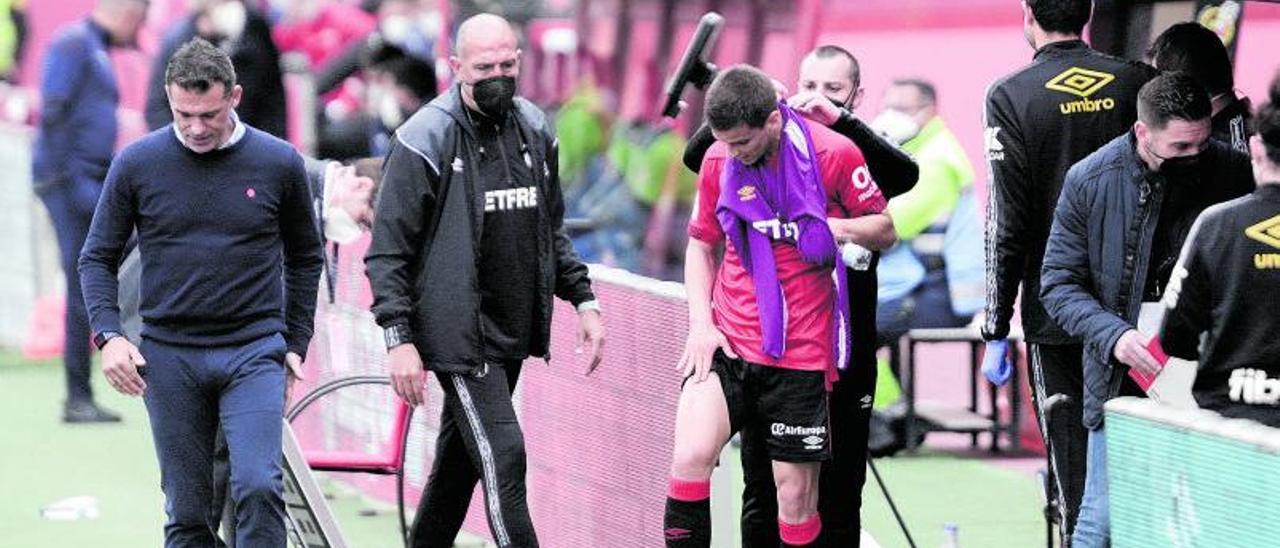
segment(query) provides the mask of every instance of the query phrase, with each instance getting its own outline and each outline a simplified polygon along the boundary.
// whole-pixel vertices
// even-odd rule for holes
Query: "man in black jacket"
[[[1081,348],[1078,340],[1068,335],[1047,315],[1039,298],[1039,275],[1050,224],[1064,176],[1070,166],[1128,129],[1136,117],[1136,96],[1139,88],[1156,74],[1149,66],[1111,57],[1090,49],[1081,39],[1081,33],[1090,16],[1092,0],[1027,0],[1024,4],[1024,35],[1036,51],[1033,63],[994,83],[989,89],[985,106],[985,147],[991,175],[985,248],[987,267],[987,300],[982,335],[988,342],[988,356],[1003,356],[1019,285],[1023,285],[1021,307],[1022,325],[1029,348],[1033,400],[1049,454],[1050,472],[1056,478],[1058,519],[1063,535],[1069,535],[1079,506],[1085,475],[1086,432],[1080,421],[1079,406],[1082,399]],[[1072,402],[1065,428],[1050,428],[1044,414],[1044,401],[1056,394],[1066,394]]]
[[[1109,540],[1109,505],[1103,403],[1119,395],[1143,395],[1128,375],[1130,368],[1153,376],[1160,367],[1147,347],[1149,337],[1135,329],[1144,303],[1157,303],[1176,263],[1177,255],[1196,216],[1209,206],[1247,194],[1254,188],[1247,157],[1210,137],[1210,100],[1202,87],[1186,73],[1164,73],[1144,86],[1139,93],[1138,120],[1130,133],[1118,137],[1076,164],[1067,173],[1043,261],[1041,299],[1057,324],[1083,343],[1084,426],[1089,429],[1086,484],[1072,540],[1072,547],[1107,547]]]
[[[1212,136],[1227,143],[1237,150],[1248,154],[1248,125],[1251,114],[1251,106],[1247,97],[1238,96],[1235,90],[1232,63],[1225,45],[1215,32],[1195,22],[1185,22],[1173,25],[1158,37],[1148,51],[1148,57],[1155,67],[1162,71],[1185,71],[1195,78],[1205,87],[1211,98],[1212,110]]]
[[[832,433],[832,459],[825,464],[821,473],[819,509],[824,525],[824,538],[833,546],[858,546],[860,541],[860,509],[866,476],[867,440],[876,380],[876,308],[878,284],[876,273],[877,253],[866,270],[848,269],[852,339],[852,354],[849,368],[840,372],[841,380],[833,385],[829,401]],[[799,92],[788,101],[796,110],[844,135],[860,148],[871,174],[887,199],[908,192],[915,184],[920,170],[910,156],[880,136],[852,114],[862,100],[858,59],[845,49],[832,45],[823,45],[808,54],[802,62],[798,82]],[[744,478],[742,533],[744,546],[775,546],[778,536],[776,492],[768,456],[761,445],[762,440],[742,439]],[[698,172],[705,152],[715,141],[706,125],[693,136],[683,158],[686,165]]]
[[[466,20],[459,28],[455,55],[449,59],[459,82],[399,127],[385,167],[366,264],[374,297],[372,311],[385,332],[393,388],[412,406],[423,402],[426,368],[435,372],[446,395],[432,471],[411,532],[411,545],[450,547],[464,520],[477,479],[482,483],[491,532],[499,547],[538,545],[525,500],[526,449],[511,398],[524,359],[534,355],[548,360],[553,295],[572,303],[579,311],[580,335],[591,350],[589,373],[600,363],[604,332],[586,266],[579,260],[562,228],[563,205],[558,176],[556,139],[544,113],[523,99],[514,97],[520,57],[515,34],[505,19],[484,13]]]
[[[1252,195],[1207,209],[1192,228],[1164,296],[1165,314],[1159,338],[1167,354],[1200,362],[1192,391],[1199,406],[1231,417],[1251,419],[1280,429],[1280,346],[1280,315],[1275,312],[1275,304],[1280,301],[1280,100],[1280,77],[1271,85],[1270,102],[1257,112],[1257,133],[1250,138],[1253,172],[1259,187]]]

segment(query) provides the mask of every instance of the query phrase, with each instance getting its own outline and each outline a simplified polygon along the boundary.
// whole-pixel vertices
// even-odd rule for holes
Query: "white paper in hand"
[[[1185,409],[1194,409],[1198,407],[1191,393],[1191,388],[1195,378],[1198,363],[1174,357],[1167,357],[1164,367],[1145,389],[1149,398],[1163,404]],[[1141,306],[1137,329],[1149,340],[1157,334],[1165,311],[1163,305],[1157,302],[1145,302]]]

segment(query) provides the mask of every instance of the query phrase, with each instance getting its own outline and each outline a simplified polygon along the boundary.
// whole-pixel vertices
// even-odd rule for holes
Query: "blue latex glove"
[[[997,386],[1002,386],[1007,383],[1013,373],[1013,367],[1008,350],[1008,339],[1001,339],[987,342],[985,346],[985,353],[981,370],[988,381]]]

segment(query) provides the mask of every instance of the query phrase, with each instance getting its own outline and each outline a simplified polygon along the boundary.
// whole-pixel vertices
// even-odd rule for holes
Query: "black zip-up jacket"
[[[1146,287],[1154,239],[1171,238],[1179,250],[1196,217],[1207,207],[1246,195],[1255,188],[1248,158],[1218,140],[1210,140],[1195,180],[1178,182],[1198,189],[1193,202],[1182,207],[1180,216],[1161,227],[1170,233],[1156,234],[1170,184],[1163,175],[1150,173],[1136,152],[1133,132],[1118,137],[1070,168],[1054,216],[1043,265],[1041,297],[1053,319],[1083,344],[1083,425],[1094,430],[1103,422],[1103,403],[1119,395],[1129,368],[1114,358],[1114,346],[1124,332],[1136,327]]]
[[[1248,154],[1249,123],[1252,117],[1252,109],[1251,102],[1246,98],[1237,97],[1212,116],[1212,137],[1224,141],[1236,150]]]
[[[1146,65],[1109,56],[1089,48],[1082,40],[1049,43],[1037,51],[1031,64],[994,83],[988,90],[984,113],[986,154],[991,175],[986,231],[987,298],[983,337],[990,341],[1007,337],[1019,283],[1023,286],[1021,312],[1026,341],[1043,344],[1069,344],[1076,341],[1051,320],[1040,300],[1040,273],[1053,214],[1068,168],[1106,143],[1127,131],[1136,119],[1137,94],[1141,86],[1156,75],[1156,70]]]
[[[1280,390],[1273,389],[1280,381],[1280,315],[1275,308],[1280,301],[1280,184],[1261,185],[1253,194],[1205,210],[1192,228],[1162,301],[1166,309],[1160,332],[1161,346],[1170,355],[1200,362],[1192,391],[1199,405],[1230,417],[1251,419],[1280,428]]]
[[[472,177],[479,155],[475,130],[468,119],[457,84],[416,113],[397,130],[381,181],[371,244],[365,259],[374,299],[372,310],[380,327],[407,326],[428,370],[468,374],[483,367],[485,339],[481,319],[479,278],[481,237],[484,223],[484,195]],[[539,229],[526,243],[538,246],[537,306],[530,354],[548,359],[553,295],[576,305],[594,300],[587,267],[580,261],[562,227],[564,205],[557,173],[558,143],[544,113],[525,99],[516,98],[516,125],[526,143],[541,198],[538,202]]]

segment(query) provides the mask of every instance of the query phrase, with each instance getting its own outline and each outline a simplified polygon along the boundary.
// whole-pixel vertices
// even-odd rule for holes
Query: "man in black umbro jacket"
[[[1193,390],[1198,405],[1229,417],[1252,419],[1272,427],[1280,428],[1280,341],[1275,335],[1280,328],[1280,316],[1274,309],[1280,298],[1280,94],[1280,75],[1271,84],[1269,103],[1260,108],[1256,119],[1257,133],[1248,140],[1257,190],[1249,196],[1209,208],[1202,213],[1191,230],[1164,295],[1165,315],[1159,336],[1164,349],[1169,355],[1200,360]]]
[[[1087,47],[1080,35],[1091,14],[1092,0],[1028,0],[1024,2],[1024,33],[1036,52],[1031,64],[992,84],[985,103],[985,146],[991,174],[986,237],[987,303],[982,331],[990,352],[1003,353],[1019,285],[1023,285],[1021,310],[1022,324],[1029,350],[1033,395],[1049,453],[1051,471],[1057,478],[1059,522],[1065,535],[1070,533],[1084,489],[1086,434],[1078,404],[1082,401],[1082,348],[1079,341],[1069,336],[1049,317],[1039,299],[1041,267],[1054,210],[1067,168],[1130,128],[1136,118],[1136,96],[1141,86],[1156,75],[1148,65],[1111,57]],[[1043,414],[1042,402],[1055,394],[1066,394],[1076,403],[1065,431],[1050,430]]]

